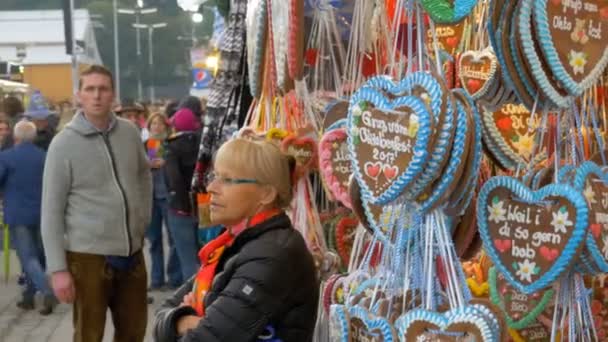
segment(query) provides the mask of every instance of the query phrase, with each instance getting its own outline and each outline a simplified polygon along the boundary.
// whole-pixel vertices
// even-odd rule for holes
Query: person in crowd
[[[34,308],[34,295],[38,289],[44,295],[43,308],[39,311],[43,315],[49,315],[58,303],[46,278],[44,254],[40,232],[42,186],[45,157],[45,152],[33,143],[36,136],[36,128],[33,123],[25,121],[19,121],[14,128],[15,146],[0,153],[0,185],[4,198],[4,220],[9,227],[13,243],[19,259],[28,281],[21,301],[17,303],[20,308],[30,310]]]
[[[164,145],[167,138],[167,133],[169,129],[167,119],[163,114],[156,113],[151,115],[148,121],[147,127],[150,132],[150,137],[145,143],[147,150],[153,177],[153,198],[152,221],[147,231],[146,235],[150,243],[149,249],[152,263],[151,278],[151,290],[159,290],[165,288],[165,263],[163,243],[163,224],[167,225],[167,212],[168,208],[167,203],[168,192],[164,174],[165,156]],[[168,286],[171,288],[177,288],[183,283],[182,272],[176,250],[173,241],[169,234],[169,257],[167,267]]]
[[[164,112],[166,117],[169,119],[171,119],[176,112],[177,112],[179,103],[173,99],[166,104]]]
[[[171,122],[175,133],[168,138],[166,146],[165,165],[165,173],[169,195],[168,200],[168,226],[170,235],[174,242],[182,271],[183,280],[189,279],[198,269],[199,265],[197,254],[199,247],[197,240],[198,221],[195,216],[196,210],[192,203],[190,194],[191,182],[197,157],[200,138],[200,121],[191,110],[185,108],[180,110],[172,117]]]
[[[314,260],[301,234],[293,228],[289,218],[284,211],[290,205],[292,198],[292,178],[295,160],[283,154],[273,143],[262,140],[257,141],[238,138],[225,143],[218,151],[207,188],[211,195],[211,219],[213,223],[223,225],[228,229],[220,236],[203,247],[199,253],[202,265],[198,273],[168,299],[156,313],[154,332],[157,341],[256,341],[261,335],[267,340],[291,341],[311,341],[316,319],[319,287]]]
[[[15,127],[16,123],[21,120],[24,110],[24,106],[22,102],[18,98],[11,96],[4,98],[3,105],[3,112],[6,114],[10,124],[10,127]]]
[[[152,199],[152,177],[148,159],[137,129],[130,123],[110,112],[115,96],[113,74],[103,66],[93,65],[81,72],[77,95],[82,111],[76,114],[72,120],[52,141],[48,152],[44,173],[42,211],[42,234],[51,286],[60,302],[73,303],[74,342],[102,342],[107,308],[111,310],[115,331],[114,342],[143,341],[147,323],[147,275],[142,249],[145,231],[150,222]]]
[[[50,110],[46,102],[40,92],[34,92],[30,98],[27,110],[23,116],[27,119],[34,123],[37,129],[37,135],[34,144],[44,150],[47,151],[52,139],[55,135],[55,131],[59,121],[58,116]]]
[[[142,140],[143,141],[147,140],[149,133],[145,125],[145,121],[147,116],[147,108],[141,104],[136,102],[123,106],[119,106],[115,109],[115,113],[121,117],[133,123],[138,129],[140,133]],[[142,117],[143,119],[143,126],[142,123]]]
[[[1,118],[0,121],[0,151],[2,151],[12,147],[13,141],[12,135],[11,132],[10,122],[5,118]]]
[[[196,97],[192,96],[185,96],[180,102],[178,106],[178,109],[187,109],[191,110],[196,117],[200,119],[201,119],[204,113],[202,104],[200,100]]]

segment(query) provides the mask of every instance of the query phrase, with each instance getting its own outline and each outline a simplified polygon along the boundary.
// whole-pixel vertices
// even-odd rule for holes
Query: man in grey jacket
[[[53,291],[60,301],[74,304],[74,342],[102,342],[107,308],[111,309],[115,332],[114,341],[143,341],[147,322],[147,276],[142,251],[145,228],[150,222],[152,195],[151,172],[137,128],[127,121],[116,117],[111,111],[114,98],[113,76],[105,67],[95,65],[82,72],[77,96],[82,109],[51,143],[47,156],[44,173],[41,225],[44,248]]]

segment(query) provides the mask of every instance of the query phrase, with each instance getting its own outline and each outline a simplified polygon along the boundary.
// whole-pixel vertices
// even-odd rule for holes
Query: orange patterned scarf
[[[194,294],[194,302],[193,307],[196,311],[198,316],[202,318],[205,314],[204,298],[210,288],[215,275],[218,262],[225,249],[233,243],[234,239],[233,233],[229,230],[208,243],[200,250],[198,254],[201,266],[196,276],[192,290]],[[246,223],[245,227],[251,227],[259,224],[279,214],[280,210],[275,209],[262,212],[255,215]]]

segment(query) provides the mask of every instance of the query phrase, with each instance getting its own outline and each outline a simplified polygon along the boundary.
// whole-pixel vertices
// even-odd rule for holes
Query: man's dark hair
[[[6,115],[10,117],[14,117],[18,115],[23,113],[25,110],[22,101],[15,97],[11,96],[4,98],[3,105],[3,110],[6,114]]]
[[[79,91],[82,87],[82,78],[89,75],[96,74],[104,75],[110,78],[111,82],[112,89],[113,91],[115,86],[114,82],[114,78],[113,75],[110,70],[105,67],[101,65],[91,65],[80,73],[79,82]]]

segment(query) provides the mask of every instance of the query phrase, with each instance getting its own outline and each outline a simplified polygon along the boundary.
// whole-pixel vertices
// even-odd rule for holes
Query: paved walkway
[[[19,299],[20,288],[17,284],[17,273],[19,266],[16,255],[12,254],[11,259],[11,276],[8,283],[4,283],[4,269],[0,269],[2,276],[0,283],[0,342],[68,342],[72,340],[72,317],[71,306],[63,304],[57,307],[54,313],[48,316],[41,316],[37,310],[29,311],[24,311],[16,307],[16,303]],[[149,306],[149,316],[147,333],[145,341],[153,341],[151,331],[154,311],[170,293],[166,292],[151,292],[155,302]],[[108,311],[104,342],[111,342],[113,335],[113,327]]]

